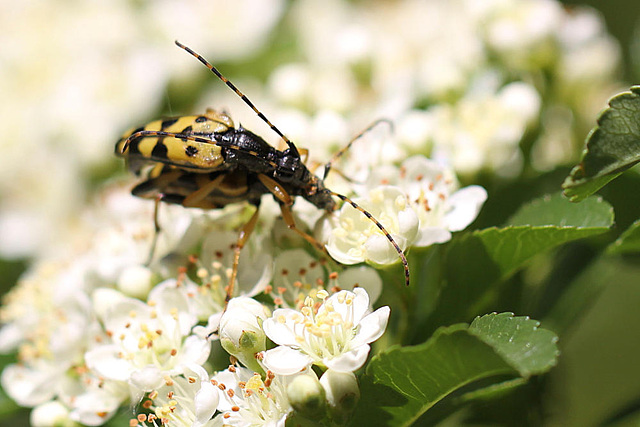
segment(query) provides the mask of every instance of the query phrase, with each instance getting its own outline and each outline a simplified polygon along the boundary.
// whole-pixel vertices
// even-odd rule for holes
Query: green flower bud
[[[326,405],[325,392],[315,374],[303,374],[295,377],[287,387],[287,394],[291,406],[305,418],[313,419],[324,418],[326,411]]]
[[[325,391],[331,417],[336,422],[342,424],[346,422],[350,417],[358,402],[360,397],[360,392],[357,380],[355,376],[352,372],[339,372],[330,369],[325,372],[319,381]]]

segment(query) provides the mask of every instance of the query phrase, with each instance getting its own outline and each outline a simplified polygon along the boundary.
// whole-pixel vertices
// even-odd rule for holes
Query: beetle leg
[[[145,265],[149,266],[152,262],[156,247],[158,239],[159,234],[161,231],[161,227],[159,221],[159,210],[160,202],[162,199],[162,195],[160,194],[155,198],[154,209],[154,215],[153,213],[154,221],[154,233],[149,253],[147,261]]]
[[[282,203],[280,203],[280,207],[282,214],[284,220],[289,229],[297,233],[302,237],[308,242],[320,251],[326,254],[326,250],[323,244],[317,240],[312,236],[297,228],[292,212],[289,206]]]
[[[305,163],[307,162],[309,154],[309,150],[305,148],[298,148],[298,149],[301,159],[304,158],[302,161]]]
[[[146,194],[149,190],[158,191],[158,193],[153,198],[155,202],[153,215],[154,221],[154,233],[146,265],[148,265],[152,262],[161,228],[159,221],[159,207],[160,203],[164,198],[164,194],[160,190],[180,177],[182,173],[178,170],[163,174],[147,180],[139,184],[133,188],[132,193],[134,196],[150,198],[149,196],[154,193]]]
[[[199,207],[200,202],[210,194],[214,190],[218,187],[220,183],[224,178],[224,174],[221,175],[212,180],[197,190],[188,195],[184,200],[182,204],[186,207]]]
[[[321,251],[326,253],[324,246],[312,236],[308,234],[296,227],[294,218],[290,208],[293,203],[293,199],[281,186],[281,185],[271,178],[263,174],[259,174],[258,177],[262,183],[274,196],[279,202],[284,221],[288,228],[299,234],[302,237],[308,242]]]
[[[235,283],[237,277],[240,252],[248,240],[256,224],[259,217],[259,206],[257,206],[256,210],[248,222],[241,228],[234,250],[234,256],[231,276],[226,290],[225,305],[225,309],[233,295]]]

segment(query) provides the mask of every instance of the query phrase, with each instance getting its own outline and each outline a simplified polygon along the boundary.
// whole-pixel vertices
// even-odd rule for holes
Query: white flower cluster
[[[473,0],[409,0],[355,4],[338,0],[303,0],[296,2],[288,18],[297,31],[295,39],[299,40],[307,62],[295,62],[284,65],[272,73],[267,98],[288,106],[273,115],[294,141],[303,141],[320,160],[326,158],[326,140],[335,143],[348,139],[350,125],[358,122],[364,124],[372,117],[387,117],[395,121],[401,146],[391,150],[387,146],[376,151],[367,146],[356,153],[364,161],[377,156],[395,163],[408,152],[443,157],[460,173],[471,176],[483,170],[509,177],[518,174],[523,166],[522,140],[527,138],[526,147],[531,146],[531,163],[544,170],[573,161],[589,125],[610,96],[621,87],[616,78],[621,56],[618,44],[606,31],[602,17],[587,7],[573,7],[569,11],[557,0],[493,0],[480,2]],[[568,131],[557,137],[557,124],[552,132],[545,132],[549,121],[559,120]]]
[[[2,371],[2,388],[20,405],[33,407],[32,425],[45,427],[72,420],[87,425],[102,425],[123,406],[134,404],[138,413],[131,426],[283,425],[291,411],[345,420],[360,394],[355,373],[365,365],[372,343],[384,333],[390,314],[389,307],[373,308],[384,284],[375,268],[400,261],[389,235],[402,251],[446,242],[474,221],[488,195],[480,185],[460,186],[457,173],[469,177],[486,168],[507,177],[519,172],[523,158],[519,145],[528,133],[555,110],[580,113],[587,86],[593,98],[610,84],[614,67],[600,64],[593,52],[608,51],[607,65],[617,63],[616,51],[594,12],[578,9],[569,14],[553,0],[423,1],[355,3],[338,0],[299,0],[285,15],[306,61],[280,66],[269,78],[266,93],[239,84],[288,136],[311,150],[310,164],[326,160],[349,140],[351,124],[379,117],[392,119],[397,128],[391,132],[381,124],[363,135],[334,166],[325,185],[349,198],[376,219],[377,224],[348,202],[331,215],[299,200],[293,210],[299,227],[316,236],[332,259],[311,250],[278,219],[279,210],[270,195],[263,197],[258,225],[240,255],[235,296],[225,305],[239,227],[250,218],[253,209],[241,205],[208,212],[161,205],[159,221],[162,227],[152,260],[148,257],[154,236],[153,203],[133,198],[121,184],[107,188],[89,210],[80,209],[79,169],[74,159],[95,164],[96,147],[118,128],[124,128],[157,107],[170,73],[154,50],[130,41],[145,38],[124,2],[117,2],[103,23],[105,45],[75,45],[76,36],[66,39],[63,65],[38,53],[58,50],[33,35],[21,34],[23,48],[45,63],[33,67],[52,73],[36,85],[25,84],[33,93],[16,93],[21,85],[6,88],[17,103],[1,115],[17,133],[4,141],[8,155],[2,157],[0,188],[0,251],[14,255],[33,253],[34,247],[46,242],[47,250],[7,296],[0,312],[0,351],[18,353],[18,361]],[[245,0],[188,7],[158,1],[135,7],[165,32],[177,21],[192,23],[171,36],[204,39],[199,27],[216,33],[215,54],[217,60],[256,50],[277,22],[285,2]],[[549,105],[539,86],[541,68],[561,76],[565,92],[554,94],[556,105]],[[47,26],[58,25],[46,10],[28,2],[18,12]],[[16,182],[38,182],[31,201],[10,198]],[[202,98],[219,108],[241,104],[222,84],[222,96]],[[56,227],[39,226],[42,216],[23,213],[34,200],[53,208],[40,208]],[[79,17],[74,29],[86,27],[94,11],[73,7]],[[94,65],[96,49],[110,51],[117,60]],[[53,106],[32,102],[41,93],[60,94]],[[215,365],[223,349],[233,357],[230,367]],[[542,168],[563,160],[560,154],[539,160]],[[47,143],[51,137],[65,141],[68,151]],[[0,86],[11,80],[4,75],[17,67],[2,67]],[[71,93],[66,90],[79,74],[86,76]],[[253,118],[243,124],[258,131],[264,127]],[[39,170],[33,175],[23,173],[26,162]],[[79,196],[77,201],[60,202],[68,193]],[[59,225],[70,210],[76,220]],[[534,145],[548,143],[546,131]],[[7,51],[8,60],[16,60],[17,53]],[[238,10],[252,11],[240,19]]]
[[[31,424],[44,427],[69,419],[87,425],[102,425],[120,408],[134,402],[140,415],[131,424],[184,426],[266,424],[281,425],[292,410],[303,410],[311,397],[340,412],[342,397],[359,395],[354,372],[365,364],[372,342],[384,333],[390,312],[388,306],[372,311],[369,291],[374,298],[381,293],[382,281],[371,267],[355,267],[329,274],[327,260],[298,248],[274,247],[270,239],[273,221],[267,209],[241,257],[238,278],[239,296],[224,304],[237,234],[228,229],[236,225],[228,219],[245,215],[241,205],[221,212],[196,212],[179,207],[163,206],[160,218],[164,226],[157,243],[155,261],[145,265],[153,235],[152,203],[134,198],[120,185],[108,189],[83,217],[67,250],[35,264],[6,298],[1,311],[0,349],[5,352],[18,350],[18,363],[7,366],[1,375],[2,388],[20,405],[34,407]],[[238,362],[218,374],[211,371],[212,342],[216,340]],[[266,304],[250,297],[260,294],[273,302]],[[311,368],[315,364],[325,373],[319,379]],[[269,350],[267,338],[278,345]]]

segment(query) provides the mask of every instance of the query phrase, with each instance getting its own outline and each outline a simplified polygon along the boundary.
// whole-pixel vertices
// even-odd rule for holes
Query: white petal
[[[482,186],[469,186],[459,190],[450,196],[449,202],[452,206],[452,210],[446,214],[445,220],[447,227],[450,231],[460,231],[467,227],[477,216],[481,208],[487,197],[487,192]]]
[[[186,338],[182,347],[178,354],[179,359],[175,362],[184,364],[193,363],[200,365],[204,364],[210,355],[211,345],[207,339],[192,335]]]
[[[361,288],[357,288],[353,290],[355,297],[352,303],[353,316],[353,320],[354,324],[358,324],[365,316],[371,309],[370,304],[369,296],[365,289]]]
[[[330,369],[340,372],[352,372],[362,367],[365,363],[370,350],[370,345],[366,344],[358,347],[351,351],[334,358],[327,358],[323,359],[323,363]]]
[[[412,208],[408,208],[398,212],[398,217],[399,233],[405,238],[406,242],[400,249],[404,249],[408,246],[414,241],[419,229],[419,220],[418,216]]]
[[[220,313],[215,313],[208,317],[208,321],[206,326],[197,325],[192,329],[192,333],[197,336],[203,339],[207,339],[212,340],[218,339],[218,335],[216,332],[218,331],[221,317],[223,313],[219,312]]]
[[[425,227],[420,229],[418,236],[416,240],[413,245],[417,247],[424,247],[429,246],[433,244],[446,242],[450,240],[452,236],[451,232],[444,228],[438,227]],[[443,223],[443,227],[445,226]]]
[[[2,387],[12,399],[22,406],[31,407],[45,402],[53,398],[55,394],[55,390],[51,385],[56,383],[56,378],[64,368],[59,366],[60,371],[53,369],[44,370],[32,369],[16,364],[12,364],[5,367],[1,375],[1,379]]]
[[[265,333],[273,342],[279,345],[294,346],[298,346],[291,319],[292,316],[301,316],[301,314],[294,310],[288,309],[279,309],[275,310],[271,318],[265,320],[262,326]],[[285,317],[286,321],[285,324],[278,320]]]
[[[130,363],[118,355],[120,352],[120,347],[112,345],[98,347],[90,351],[85,354],[85,361],[88,367],[94,370],[100,375],[106,378],[121,381],[127,381],[132,373],[133,369]]]
[[[130,385],[142,391],[148,392],[160,387],[164,381],[162,373],[156,366],[149,365],[144,368],[137,370],[131,373],[129,381]]]
[[[351,342],[352,346],[355,347],[373,342],[382,336],[385,332],[390,314],[390,307],[385,306],[378,309],[374,312],[366,316],[360,321],[358,333]]]
[[[194,403],[196,419],[191,427],[199,427],[207,423],[211,418],[215,412],[219,402],[219,393],[217,388],[207,380],[201,382],[201,389],[195,394]]]
[[[349,267],[339,274],[339,278],[340,288],[348,290],[353,290],[356,286],[365,289],[370,298],[371,302],[375,302],[382,292],[382,280],[376,270],[370,267],[365,266]]]
[[[13,323],[8,323],[0,328],[0,353],[5,354],[10,352],[14,350],[24,339],[24,333],[21,328],[17,324]]]
[[[367,260],[379,265],[385,265],[392,264],[399,260],[398,253],[388,240],[384,235],[375,234],[368,238],[365,244],[366,256]],[[398,235],[394,234],[391,236],[401,248],[406,246],[406,240]]]
[[[302,371],[312,364],[312,359],[307,355],[301,352],[285,346],[279,346],[264,353],[263,363],[268,369],[277,374],[282,375],[291,375]]]
[[[327,251],[332,258],[342,264],[347,265],[351,265],[359,263],[365,261],[364,253],[356,255],[354,252],[349,252],[350,247],[347,242],[343,240],[336,237],[332,234],[329,238],[326,247]]]
[[[35,407],[31,412],[30,417],[30,425],[33,427],[50,427],[59,425],[62,426],[67,425],[69,420],[69,410],[61,403],[57,401],[49,401]]]

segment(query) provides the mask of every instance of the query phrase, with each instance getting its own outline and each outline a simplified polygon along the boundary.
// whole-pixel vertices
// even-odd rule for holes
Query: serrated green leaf
[[[545,372],[555,364],[555,358],[558,354],[557,339],[554,333],[548,330],[539,328],[540,322],[526,317],[514,317],[512,313],[503,313],[499,314],[489,314],[475,319],[470,326],[469,331],[491,346],[512,366],[517,370],[523,378]]]
[[[640,253],[640,220],[636,220],[616,241],[607,248],[607,252],[610,254],[615,254]]]
[[[554,336],[548,331],[540,328],[534,330],[533,326],[536,322],[526,318],[514,317],[509,313],[488,315],[476,320],[476,324],[471,327],[461,324],[439,329],[426,343],[412,347],[395,348],[379,354],[371,360],[361,384],[362,398],[353,421],[358,425],[401,426],[410,425],[434,405],[453,392],[476,381],[494,378],[501,383],[506,376],[517,378],[523,372],[526,376],[542,372],[554,365],[557,354]]]
[[[597,121],[597,126],[593,128],[587,138],[586,147],[580,163],[575,166],[563,184],[564,194],[574,202],[582,200],[640,161],[640,86],[634,86],[627,92],[619,94],[610,99],[608,108],[603,111]]]
[[[613,223],[614,216],[612,207],[600,197],[592,197],[585,200],[579,205],[570,202],[558,192],[534,200],[524,205],[507,221],[505,225],[520,226],[546,226],[587,228],[600,227],[609,228]]]
[[[567,242],[603,233],[613,225],[613,211],[610,205],[599,198],[592,198],[583,205],[573,204],[561,199],[560,194],[541,198],[523,207],[510,220],[510,224],[521,224],[525,222],[544,225],[510,225],[503,228],[490,228],[473,232],[454,239],[448,246],[444,264],[446,286],[442,288],[436,308],[425,323],[421,325],[421,330],[428,333],[443,325],[467,320],[479,314],[493,309],[487,301],[496,290],[495,285],[509,277],[535,255]]]

